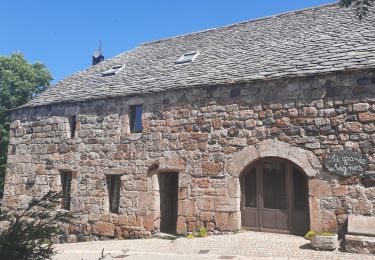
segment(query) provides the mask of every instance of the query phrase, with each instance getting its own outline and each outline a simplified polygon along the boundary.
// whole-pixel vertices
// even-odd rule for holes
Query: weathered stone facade
[[[375,70],[363,70],[314,76],[190,88],[138,96],[51,105],[13,111],[7,171],[4,195],[4,205],[9,208],[22,208],[33,196],[41,196],[49,190],[61,191],[60,171],[69,170],[73,172],[71,210],[78,218],[76,225],[69,226],[68,241],[85,240],[98,236],[132,238],[145,237],[158,230],[160,213],[157,172],[178,172],[178,208],[177,231],[181,235],[203,226],[210,232],[237,231],[241,226],[241,193],[239,177],[250,164],[260,158],[282,157],[298,165],[308,177],[309,193],[310,227],[317,231],[345,231],[345,223],[348,213],[375,217],[375,145]],[[360,176],[340,177],[328,172],[323,165],[329,153],[342,149],[359,151],[369,159],[368,170]],[[119,214],[109,213],[108,193],[106,183],[106,174],[121,174],[121,189]],[[143,133],[129,133],[129,105],[143,104]],[[68,119],[72,114],[77,116],[77,130],[75,138],[69,138]]]

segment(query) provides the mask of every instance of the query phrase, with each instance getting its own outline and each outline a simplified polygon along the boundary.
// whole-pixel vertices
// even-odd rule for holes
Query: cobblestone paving
[[[204,238],[198,238],[192,239],[180,238],[173,241],[160,239],[134,240],[124,240],[102,241],[82,243],[55,245],[60,252],[54,259],[59,260],[72,259],[97,260],[103,247],[105,253],[110,253],[116,259],[185,259],[257,259],[352,259],[375,259],[375,256],[371,255],[350,254],[338,251],[316,251],[310,248],[308,242],[301,237],[279,234],[252,232],[246,232],[230,235],[212,236]]]

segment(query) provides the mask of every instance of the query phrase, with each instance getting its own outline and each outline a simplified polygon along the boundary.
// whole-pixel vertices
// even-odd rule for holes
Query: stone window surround
[[[69,132],[67,133],[67,137],[69,138],[73,138],[77,137],[77,132],[76,134],[77,126],[77,116],[75,115],[71,115],[73,116],[68,116],[68,124]]]
[[[268,139],[257,144],[246,147],[229,160],[226,165],[226,171],[233,179],[236,184],[236,202],[239,209],[241,201],[240,176],[256,161],[264,158],[275,157],[282,158],[290,161],[296,165],[305,173],[308,178],[309,190],[309,204],[310,226],[310,230],[319,230],[319,219],[316,218],[316,210],[314,206],[316,203],[317,198],[310,188],[310,181],[319,177],[321,165],[317,157],[311,152],[298,147],[294,147],[287,143],[276,140]],[[236,223],[232,223],[240,230],[242,223],[240,215]]]
[[[60,176],[62,181],[61,184],[62,189],[61,206],[64,210],[70,211],[71,205],[71,200],[72,196],[71,196],[72,176],[72,172],[70,171],[60,171]]]
[[[122,183],[122,176],[126,174],[125,173],[124,169],[120,168],[107,168],[109,169],[104,169],[103,172],[106,177],[105,179],[107,179],[107,175],[120,175],[120,181],[121,185],[120,186],[120,190],[119,201],[121,201],[121,197]],[[107,187],[105,189],[107,193],[105,199],[104,205],[103,206],[104,210],[106,213],[117,214],[121,214],[121,208],[119,205],[119,212],[115,213],[110,211],[109,200],[109,195],[108,193],[109,191]],[[107,182],[105,182],[105,186],[107,186]]]
[[[136,96],[138,97],[131,97],[127,100],[126,104],[128,105],[128,109],[127,113],[124,113],[122,117],[122,134],[129,136],[130,136],[135,140],[140,139],[143,134],[143,132],[138,133],[136,132],[131,132],[130,126],[131,114],[131,108],[132,106],[141,105],[143,110],[142,113],[144,113],[145,109],[145,101],[144,97],[140,97]]]
[[[143,132],[143,125],[142,121],[143,109],[143,104],[137,104],[135,105],[131,105],[129,110],[129,119],[130,133],[133,134],[142,134]],[[139,107],[141,111],[140,116],[141,117],[137,117],[137,110]],[[140,129],[137,129],[136,125],[139,124],[141,124]]]
[[[154,224],[156,225],[160,232],[160,218],[161,214],[160,209],[160,188],[158,176],[160,174],[178,174],[178,189],[180,189],[180,175],[184,170],[178,159],[170,159],[160,158],[154,165],[153,169],[149,172],[149,176],[151,180],[151,185],[153,200],[153,207],[152,207],[155,211],[155,217],[158,221]],[[179,204],[179,193],[178,195],[177,202]],[[177,205],[178,211],[180,207]],[[176,215],[179,216],[179,211]]]
[[[59,191],[62,191],[61,174],[65,172],[70,172],[71,174],[71,185],[70,192],[71,202],[72,203],[72,199],[74,198],[77,192],[77,178],[78,170],[76,170],[71,166],[67,164],[62,164],[58,166],[58,178],[60,185],[61,190]],[[74,211],[74,209],[71,203],[70,209],[70,211]],[[58,207],[62,208],[62,204]]]

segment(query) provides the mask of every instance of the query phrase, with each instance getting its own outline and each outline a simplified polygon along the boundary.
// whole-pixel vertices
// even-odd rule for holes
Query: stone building
[[[345,224],[348,214],[375,216],[375,154],[375,15],[361,21],[355,19],[352,10],[341,9],[338,5],[326,5],[147,43],[77,73],[57,83],[24,106],[13,111],[4,199],[4,205],[11,209],[24,207],[32,197],[41,196],[50,190],[64,192],[61,207],[77,215],[77,223],[68,227],[70,241],[91,239],[95,236],[134,238],[150,236],[154,232],[160,231],[181,234],[204,227],[210,232],[217,233],[247,228],[252,230],[304,234],[307,230],[345,232]]]

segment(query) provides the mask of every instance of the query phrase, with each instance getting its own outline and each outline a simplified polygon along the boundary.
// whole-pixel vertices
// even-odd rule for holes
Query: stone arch
[[[312,189],[310,187],[312,179],[318,178],[320,172],[321,166],[320,162],[316,156],[311,152],[298,147],[291,146],[290,144],[276,140],[268,139],[257,144],[246,147],[235,155],[227,162],[225,167],[226,171],[230,176],[229,179],[230,187],[230,195],[236,202],[237,208],[240,209],[241,200],[240,177],[248,168],[251,165],[259,159],[273,157],[282,158],[294,163],[297,166],[305,173],[308,179],[309,193],[309,204],[310,224],[310,228],[315,227],[319,225],[318,221],[315,215],[318,210],[316,206],[316,197],[312,193]],[[238,217],[232,224],[235,229],[241,229],[241,215],[239,210],[238,213]]]
[[[291,146],[290,144],[276,140],[269,139],[261,142],[257,144],[246,147],[229,160],[226,165],[226,171],[234,178],[238,178],[243,172],[246,168],[254,162],[260,159],[268,157],[277,157],[289,160],[301,168],[309,178],[313,178],[318,175],[321,167],[320,163],[317,157],[311,152],[298,147]]]

